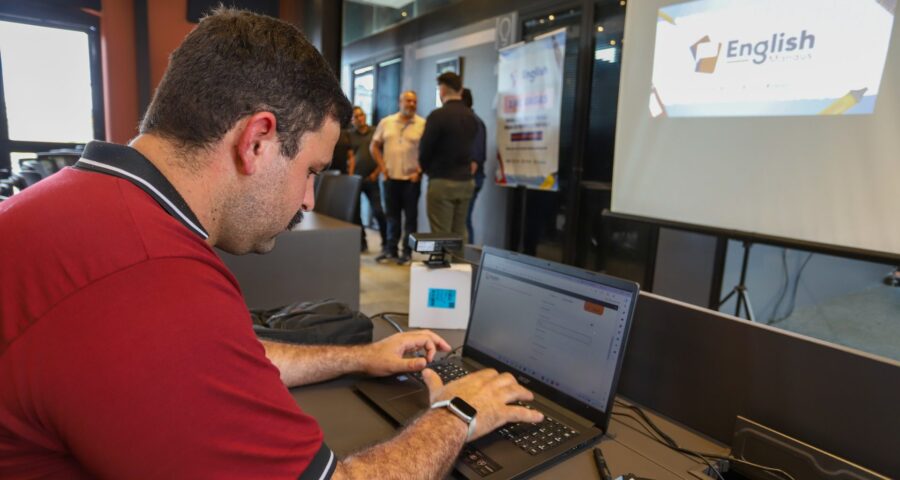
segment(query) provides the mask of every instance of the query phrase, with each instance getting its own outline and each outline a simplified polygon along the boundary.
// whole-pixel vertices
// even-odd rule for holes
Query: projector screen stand
[[[741,309],[743,305],[746,314],[746,318],[752,322],[756,321],[750,301],[748,289],[746,285],[746,277],[748,269],[749,254],[752,243],[746,239],[743,243],[744,250],[741,270],[739,282],[726,296],[719,301],[719,308],[734,296],[737,296],[734,316],[741,317]]]

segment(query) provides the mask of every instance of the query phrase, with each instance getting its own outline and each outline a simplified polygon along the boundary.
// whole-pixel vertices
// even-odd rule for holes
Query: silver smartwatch
[[[465,422],[468,426],[466,441],[467,442],[471,439],[475,431],[477,410],[458,396],[448,400],[438,401],[431,405],[432,409],[445,407],[451,412]]]

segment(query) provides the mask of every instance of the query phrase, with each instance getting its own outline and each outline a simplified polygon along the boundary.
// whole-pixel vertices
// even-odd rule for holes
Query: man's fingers
[[[535,398],[532,392],[518,384],[512,384],[501,388],[500,393],[505,403],[520,401],[531,401]]]
[[[517,384],[515,377],[511,374],[507,372],[498,375],[495,379],[491,381],[498,387],[504,387]]]
[[[426,351],[426,357],[428,362],[432,362],[434,358],[436,351],[436,347],[434,342],[429,338],[426,341],[424,346]]]
[[[436,346],[438,350],[446,352],[451,350],[450,344],[440,336],[430,330],[422,330],[418,332],[427,336],[433,341]]]
[[[429,335],[430,334],[437,347],[440,351],[447,352],[451,351],[452,349],[451,345],[444,339],[440,336],[435,333],[429,331]]]
[[[428,389],[432,394],[437,391],[443,388],[443,383],[439,376],[432,370],[426,367],[422,372],[422,376],[425,383]]]
[[[522,422],[531,423],[538,423],[544,420],[544,416],[541,412],[523,407],[517,406],[507,406],[504,411],[506,423]]]
[[[406,360],[409,371],[419,371],[425,368],[427,364],[427,362],[424,358],[418,357],[416,358],[411,358]]]
[[[481,378],[485,380],[491,379],[497,376],[499,374],[495,369],[489,368],[478,370],[465,376],[468,377]]]

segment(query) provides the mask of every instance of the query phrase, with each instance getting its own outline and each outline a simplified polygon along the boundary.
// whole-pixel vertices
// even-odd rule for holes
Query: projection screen
[[[612,212],[683,224],[821,244],[894,256],[900,253],[900,89],[900,33],[895,24],[897,0],[701,0],[688,2],[645,0],[628,2],[616,139],[612,203]]]

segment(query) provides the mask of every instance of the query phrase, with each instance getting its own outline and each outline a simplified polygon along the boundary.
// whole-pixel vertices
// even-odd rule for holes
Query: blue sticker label
[[[456,290],[452,289],[440,289],[430,288],[428,295],[428,308],[437,308],[454,309],[456,304]]]

